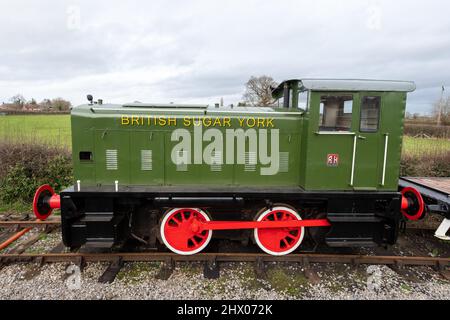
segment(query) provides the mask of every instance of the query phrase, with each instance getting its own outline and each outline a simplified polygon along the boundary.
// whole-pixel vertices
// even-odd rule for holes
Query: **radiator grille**
[[[117,150],[106,150],[106,169],[109,170],[117,170],[118,168],[118,154]]]
[[[222,153],[223,152],[214,150],[212,153],[211,166],[210,164],[211,171],[215,172],[219,172],[222,171]]]
[[[152,171],[152,150],[141,150],[141,170],[144,171]]]
[[[289,152],[280,152],[280,159],[279,168],[279,172],[284,173],[288,172],[289,170]]]
[[[248,172],[252,172],[256,171],[256,162],[257,164],[256,152],[246,152],[245,155],[245,162],[244,171]]]
[[[187,163],[188,157],[188,152],[185,150],[181,150],[177,152],[177,166],[176,170],[179,171],[188,171]]]

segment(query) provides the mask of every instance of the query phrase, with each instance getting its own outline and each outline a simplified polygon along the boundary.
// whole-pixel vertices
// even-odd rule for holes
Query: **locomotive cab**
[[[282,83],[272,92],[278,106],[295,110],[305,110],[305,122],[302,134],[302,143],[305,147],[302,151],[302,169],[300,185],[307,190],[397,191],[398,185],[403,129],[403,121],[406,104],[406,93],[414,90],[415,86],[413,82],[361,80],[290,80]]]

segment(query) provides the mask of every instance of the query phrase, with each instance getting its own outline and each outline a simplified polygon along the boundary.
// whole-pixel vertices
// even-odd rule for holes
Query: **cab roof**
[[[272,94],[276,95],[282,92],[285,84],[290,84],[298,82],[300,92],[301,91],[309,90],[318,91],[375,91],[398,92],[411,92],[415,90],[416,86],[414,82],[408,81],[377,80],[360,79],[291,79],[283,82],[276,88],[272,90]]]

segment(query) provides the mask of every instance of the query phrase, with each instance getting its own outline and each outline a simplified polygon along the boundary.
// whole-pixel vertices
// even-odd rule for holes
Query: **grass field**
[[[436,138],[417,138],[405,136],[403,143],[403,153],[410,155],[421,156],[427,154],[432,155],[437,154],[441,154],[450,152],[450,139]]]
[[[20,115],[18,116],[0,116],[0,141],[14,142],[16,141],[21,142],[42,143],[56,145],[69,148],[71,147],[70,115]]]
[[[52,144],[70,148],[71,146],[70,119],[70,115],[26,115],[24,116],[0,116],[0,141],[15,141]],[[403,153],[413,155],[436,154],[450,152],[450,139],[446,139],[438,138],[434,139],[422,138],[415,138],[406,136],[404,139]]]

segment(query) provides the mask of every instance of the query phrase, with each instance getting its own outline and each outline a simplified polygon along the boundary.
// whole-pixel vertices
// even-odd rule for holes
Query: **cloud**
[[[222,2],[210,1],[94,1],[14,1],[0,10],[0,38],[2,42],[0,53],[0,101],[5,101],[14,94],[21,93],[28,98],[65,97],[77,104],[84,102],[86,92],[112,102],[144,101],[213,103],[224,97],[226,103],[236,103],[241,98],[246,80],[252,75],[268,74],[278,81],[290,78],[314,77],[399,79],[416,81],[419,90],[409,95],[408,112],[428,112],[432,103],[439,98],[441,85],[450,84],[450,21],[446,17],[450,4],[442,1],[413,2],[409,1],[347,1],[343,3],[332,1],[279,1],[275,3],[266,1],[251,0]]]

